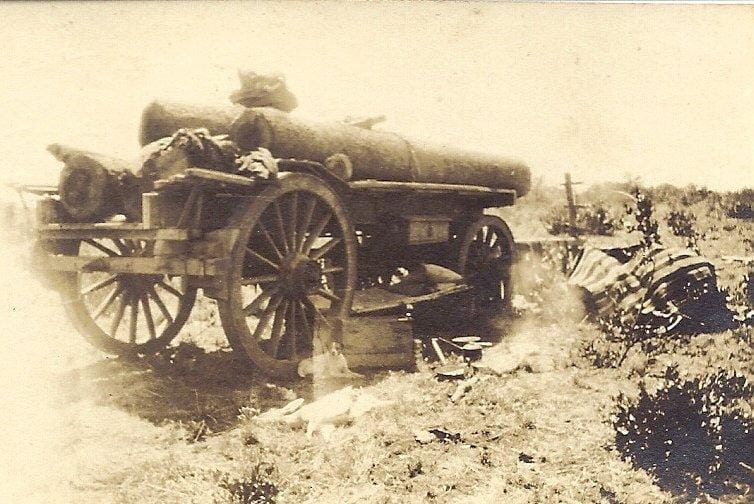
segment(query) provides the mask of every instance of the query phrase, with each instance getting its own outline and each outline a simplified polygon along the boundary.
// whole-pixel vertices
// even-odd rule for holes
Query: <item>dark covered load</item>
[[[228,133],[241,149],[252,150],[265,147],[277,158],[291,158],[322,162],[336,154],[347,155],[352,165],[352,180],[372,179],[390,181],[440,183],[477,185],[500,189],[514,189],[519,197],[526,194],[530,187],[530,170],[524,163],[515,160],[418,142],[410,141],[395,133],[369,129],[338,122],[324,123],[309,121],[276,109],[266,107],[250,109],[197,107],[156,102],[146,108],[142,116],[141,143],[145,144],[173,134],[178,128],[204,126],[213,134]]]

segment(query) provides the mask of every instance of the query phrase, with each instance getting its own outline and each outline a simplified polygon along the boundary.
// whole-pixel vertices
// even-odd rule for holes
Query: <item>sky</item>
[[[348,115],[386,115],[388,120],[379,127],[434,142],[522,159],[547,183],[560,183],[566,170],[587,183],[639,177],[646,183],[694,184],[720,190],[754,187],[754,6],[739,5],[582,5],[474,3],[364,4],[272,2],[250,3],[4,3],[0,5],[0,108],[2,181],[55,182],[60,166],[44,149],[52,141],[130,159],[138,156],[138,126],[141,109],[155,98],[213,104],[228,104],[228,95],[238,87],[237,69],[283,72],[300,105],[294,113],[312,119],[339,120]]]

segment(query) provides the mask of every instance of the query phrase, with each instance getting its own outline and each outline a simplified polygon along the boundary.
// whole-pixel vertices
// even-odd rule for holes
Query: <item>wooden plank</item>
[[[210,187],[218,187],[216,188],[228,187],[248,189],[257,187],[261,185],[272,183],[272,181],[263,179],[247,177],[213,170],[198,168],[188,168],[182,172],[169,178],[155,181],[155,190],[160,191],[177,187],[182,187],[189,185],[201,184]]]
[[[98,271],[114,273],[152,274],[190,275],[201,276],[219,274],[221,269],[215,261],[208,262],[200,259],[168,257],[99,257],[79,256],[47,255],[38,266],[44,269],[64,272],[87,271]]]
[[[258,185],[260,183],[260,179],[254,179],[238,175],[226,173],[218,171],[198,168],[189,168],[184,171],[186,177],[218,182],[226,184],[250,187]]]
[[[397,309],[405,306],[409,304],[413,305],[425,302],[436,300],[443,297],[468,291],[472,288],[467,285],[461,284],[456,285],[430,293],[418,296],[406,296],[389,292],[383,289],[374,288],[356,292],[351,312],[352,316],[358,317]]]
[[[146,229],[140,223],[111,223],[79,224],[67,223],[65,224],[49,224],[38,226],[37,231],[40,239],[70,239],[103,238],[137,239],[146,240],[167,240],[180,241],[187,240],[202,235],[199,230],[180,228]]]
[[[54,195],[58,194],[58,185],[37,185],[7,184],[11,187],[20,192],[25,192],[42,196],[47,195]]]
[[[415,182],[403,182],[368,180],[349,182],[349,187],[353,190],[394,192],[403,192],[408,191],[412,192],[435,193],[454,193],[466,196],[481,197],[504,195],[510,197],[515,200],[516,196],[516,191],[511,189],[499,189],[482,186],[459,184],[431,183]]]

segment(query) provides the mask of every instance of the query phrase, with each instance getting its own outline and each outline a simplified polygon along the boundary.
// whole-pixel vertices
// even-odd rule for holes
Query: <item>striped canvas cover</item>
[[[624,263],[603,249],[585,248],[569,278],[569,284],[584,289],[588,305],[595,315],[602,317],[621,311],[635,318],[636,323],[651,327],[662,327],[666,330],[715,331],[728,319],[724,298],[717,289],[715,270],[711,262],[690,249],[666,248],[657,247],[646,251],[638,250]]]

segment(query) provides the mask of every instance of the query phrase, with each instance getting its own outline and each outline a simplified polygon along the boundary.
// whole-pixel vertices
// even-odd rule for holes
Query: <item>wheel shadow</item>
[[[197,438],[203,433],[226,431],[236,426],[241,408],[252,408],[263,412],[274,407],[280,407],[298,397],[309,401],[323,394],[349,385],[360,387],[379,381],[385,373],[372,373],[359,378],[331,379],[314,384],[311,378],[285,382],[271,380],[250,368],[229,351],[221,350],[206,353],[199,347],[181,344],[170,352],[151,357],[138,359],[108,358],[86,366],[66,372],[60,379],[62,401],[69,403],[87,401],[97,405],[117,408],[142,418],[156,425],[175,423],[185,426],[190,431],[197,431]]]

